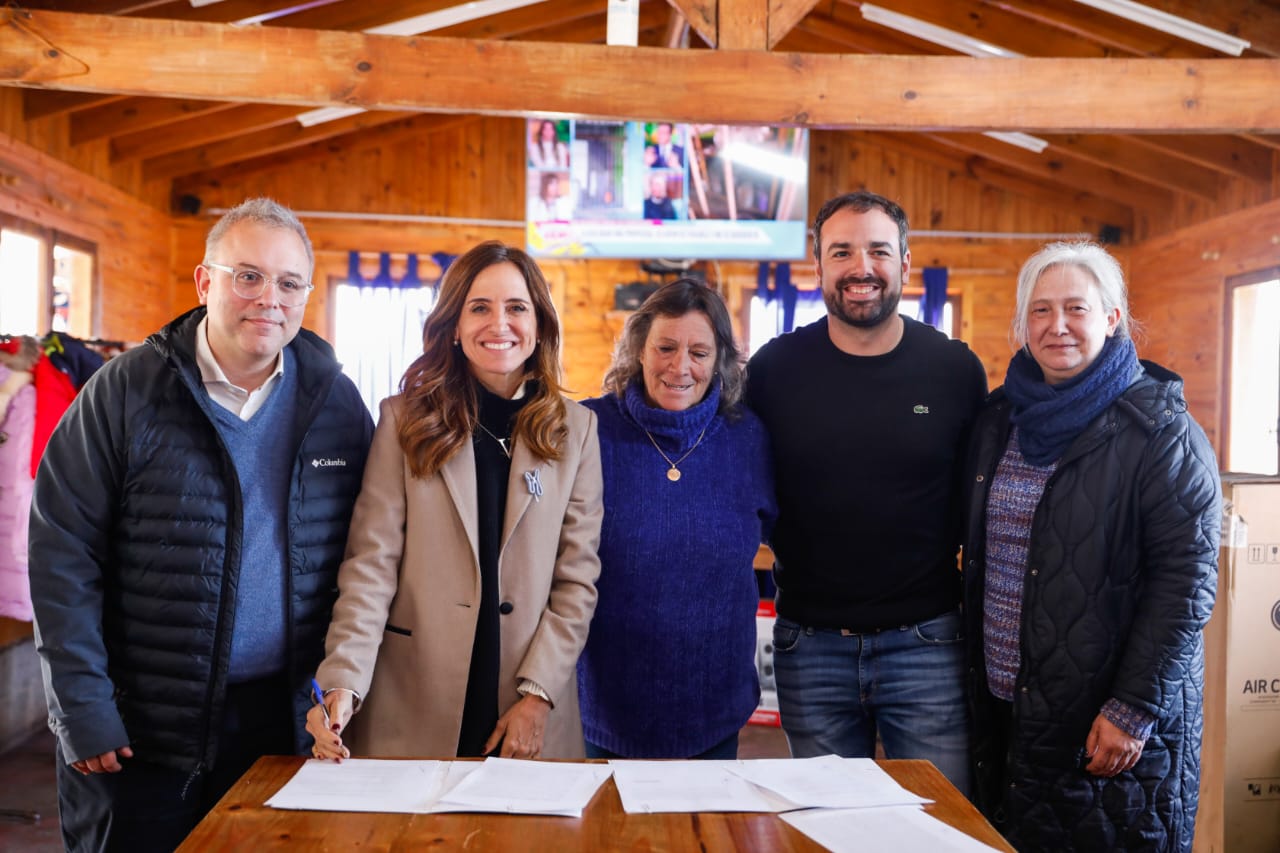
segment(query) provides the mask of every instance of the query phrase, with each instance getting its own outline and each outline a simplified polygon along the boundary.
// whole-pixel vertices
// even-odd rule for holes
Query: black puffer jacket
[[[172,322],[142,345],[110,361],[89,380],[51,437],[36,479],[30,531],[30,574],[51,725],[69,762],[130,744],[137,758],[194,773],[216,754],[216,729],[225,690],[241,564],[241,495],[234,465],[211,421],[213,403],[204,391],[195,359],[194,332],[205,311],[201,307]],[[302,729],[308,679],[320,661],[350,519],[372,433],[372,421],[353,384],[343,376],[328,344],[303,329],[289,345],[296,357],[298,390],[293,442],[298,449],[289,481],[287,643],[292,657],[283,663],[295,689],[295,732],[300,750],[309,742]]]
[[[997,390],[974,427],[964,560],[965,602],[974,721],[975,781],[977,803],[1020,851],[1190,851],[1197,805],[1204,659],[1201,633],[1215,599],[1221,499],[1216,460],[1203,431],[1188,414],[1180,378],[1157,365],[1143,361],[1145,372],[1070,445],[1047,484],[1034,516],[1021,615],[1021,665],[1017,676],[1011,728],[998,724],[986,682],[982,624],[986,501],[996,466],[1007,445],[1011,403]],[[1083,748],[1094,719],[1112,696],[1156,716],[1156,725],[1135,768],[1109,780],[1084,771]]]

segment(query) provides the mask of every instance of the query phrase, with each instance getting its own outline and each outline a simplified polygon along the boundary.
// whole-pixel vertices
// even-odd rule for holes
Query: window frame
[[[85,238],[6,213],[0,212],[0,229],[19,232],[41,241],[43,246],[40,274],[42,278],[37,329],[42,334],[52,331],[52,322],[55,312],[54,300],[55,250],[59,247],[65,247],[89,256],[91,264],[90,278],[89,333],[87,337],[91,339],[100,337],[101,323],[101,269],[97,244]]]
[[[1232,387],[1233,370],[1232,357],[1235,342],[1234,299],[1236,289],[1280,279],[1280,264],[1225,278],[1223,310],[1224,328],[1221,375],[1220,425],[1219,454],[1223,470],[1230,470]],[[1277,471],[1280,471],[1280,428],[1277,432],[1276,461]],[[1280,411],[1276,416],[1280,423]]]

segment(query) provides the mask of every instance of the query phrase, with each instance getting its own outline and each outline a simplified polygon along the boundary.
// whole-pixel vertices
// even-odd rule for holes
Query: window
[[[422,334],[425,321],[434,305],[436,291],[429,287],[356,286],[343,281],[332,288],[335,351],[344,371],[355,383],[376,421],[381,400],[398,392],[400,381],[406,369],[423,352]]]
[[[49,331],[64,332],[80,338],[93,338],[95,333],[94,285],[96,274],[96,250],[93,244],[10,217],[0,217],[0,334],[39,336]]]
[[[1227,282],[1228,353],[1227,376],[1228,399],[1225,407],[1225,470],[1272,475],[1280,473],[1280,347],[1280,267],[1232,279]]]
[[[778,300],[767,303],[759,295],[753,295],[750,301],[748,323],[748,357],[774,337],[781,333],[781,306]],[[826,307],[818,291],[801,291],[796,303],[794,329],[809,324],[825,316]],[[919,316],[919,307],[922,296],[903,293],[897,312],[913,318]],[[943,313],[942,331],[949,337],[953,335],[956,297],[948,297]]]

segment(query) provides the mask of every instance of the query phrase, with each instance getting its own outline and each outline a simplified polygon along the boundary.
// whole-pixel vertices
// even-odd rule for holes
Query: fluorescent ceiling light
[[[1250,42],[1210,28],[1187,19],[1129,0],[1075,0],[1077,2],[1168,34],[1235,56],[1240,56],[1244,50],[1250,46]]]
[[[465,22],[536,4],[545,0],[475,0],[470,2],[371,28],[364,31],[369,34],[407,36],[419,34]]]
[[[223,0],[189,0],[190,4],[193,8],[198,8],[215,4]]]
[[[416,35],[535,4],[545,0],[474,0],[460,5],[409,18],[364,30],[367,34],[405,36]],[[295,118],[302,126],[307,127],[357,114],[365,110],[355,107],[326,107],[300,114]],[[218,0],[199,0],[199,2],[218,2]]]
[[[1051,144],[1046,140],[1021,132],[990,131],[984,133],[984,135],[1002,142],[1022,148],[1039,154]]]
[[[1014,58],[1022,56],[1021,54],[955,31],[935,25],[923,20],[902,14],[867,3],[862,3],[860,7],[862,16],[867,20],[895,30],[974,57],[985,58]]]
[[[362,113],[364,109],[357,107],[324,107],[298,115],[296,119],[304,128]]]

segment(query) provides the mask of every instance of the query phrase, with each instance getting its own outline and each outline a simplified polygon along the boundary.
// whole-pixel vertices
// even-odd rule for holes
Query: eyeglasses
[[[287,307],[296,307],[305,304],[314,285],[311,283],[293,276],[272,277],[252,268],[244,267],[236,267],[205,261],[204,266],[231,274],[233,291],[242,298],[255,299],[263,294],[268,284],[274,284],[280,304]]]

